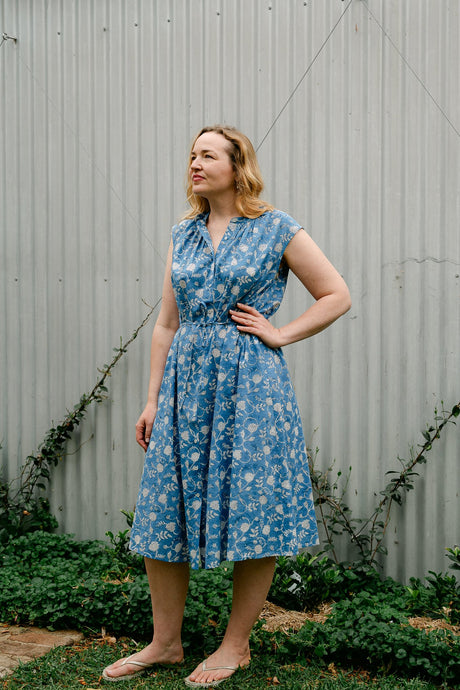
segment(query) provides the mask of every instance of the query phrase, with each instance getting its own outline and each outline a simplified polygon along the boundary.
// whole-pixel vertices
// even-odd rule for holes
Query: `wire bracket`
[[[3,45],[4,42],[8,40],[11,40],[15,43],[17,43],[17,38],[9,35],[5,32],[3,32],[2,35],[2,41],[0,42],[0,46]]]

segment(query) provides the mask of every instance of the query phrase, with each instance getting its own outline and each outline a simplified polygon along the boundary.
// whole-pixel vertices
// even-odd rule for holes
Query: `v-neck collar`
[[[215,249],[207,225],[207,220],[209,216],[209,212],[200,214],[197,217],[198,225],[200,228],[202,235],[212,251],[213,257],[217,255],[222,244],[226,239],[232,229],[239,223],[248,220],[248,218],[240,216],[231,217],[226,230]]]

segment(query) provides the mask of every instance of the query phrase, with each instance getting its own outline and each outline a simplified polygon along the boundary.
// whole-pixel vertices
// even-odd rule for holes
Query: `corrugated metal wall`
[[[184,166],[190,140],[202,124],[223,121],[239,126],[256,144],[267,185],[265,197],[301,221],[347,279],[353,296],[353,309],[330,330],[286,350],[299,399],[307,439],[318,448],[321,466],[353,467],[347,497],[355,516],[369,514],[388,471],[397,467],[397,455],[405,457],[438,406],[450,407],[459,400],[459,253],[460,114],[459,77],[460,12],[458,0],[345,0],[252,0],[3,0],[0,9],[0,30],[18,40],[4,39],[0,48],[0,195],[2,311],[0,436],[4,469],[10,480],[50,426],[90,388],[121,337],[130,335],[146,313],[142,298],[153,304],[160,294],[170,227],[184,209]],[[134,440],[134,424],[146,396],[151,323],[144,329],[110,379],[110,400],[94,408],[69,445],[69,453],[53,476],[51,498],[62,529],[84,537],[100,537],[125,525],[119,510],[134,504],[143,458]],[[444,547],[459,542],[459,430],[452,426],[438,443],[404,507],[393,509],[386,571],[401,578],[447,568]],[[310,301],[292,279],[279,321],[289,319]]]

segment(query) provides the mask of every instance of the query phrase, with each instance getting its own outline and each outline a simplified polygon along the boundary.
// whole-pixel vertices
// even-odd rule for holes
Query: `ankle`
[[[184,655],[182,643],[180,639],[166,639],[158,637],[154,637],[151,643],[144,649],[153,656],[158,656],[181,660]]]
[[[250,660],[250,649],[248,640],[238,640],[224,639],[222,643],[216,652],[225,656],[230,656],[240,663]]]

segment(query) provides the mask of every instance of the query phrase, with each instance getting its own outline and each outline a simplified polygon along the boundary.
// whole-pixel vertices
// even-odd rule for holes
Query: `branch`
[[[435,417],[435,427],[431,426],[427,431],[423,432],[425,441],[416,457],[415,457],[403,468],[398,477],[394,478],[381,493],[383,497],[372,515],[362,526],[358,535],[371,523],[370,533],[371,537],[370,546],[371,550],[370,557],[370,563],[374,560],[377,552],[383,540],[389,521],[391,508],[394,501],[400,504],[402,500],[400,492],[402,490],[408,491],[412,488],[412,484],[408,482],[408,477],[414,476],[418,473],[412,471],[415,466],[426,462],[425,454],[431,450],[433,442],[440,439],[440,434],[443,429],[449,422],[455,423],[452,418],[458,417],[460,413],[460,402],[455,405],[447,416],[445,411],[442,412],[443,418]],[[380,538],[376,538],[376,525],[378,516],[383,512],[386,503],[388,503],[386,510],[385,518]],[[437,422],[442,418],[442,422],[438,425]]]
[[[43,442],[39,447],[39,452],[35,455],[28,456],[19,476],[19,488],[12,502],[22,495],[23,503],[31,500],[35,488],[40,480],[50,480],[50,467],[57,464],[63,453],[64,445],[70,437],[75,427],[79,425],[83,418],[86,410],[92,402],[100,402],[105,399],[107,390],[105,383],[117,363],[126,352],[128,347],[136,338],[138,334],[148,321],[161,300],[160,299],[152,306],[143,301],[150,309],[146,317],[124,344],[120,338],[120,347],[114,348],[115,354],[110,363],[99,370],[102,375],[89,393],[83,395],[78,403],[64,418],[59,424],[48,431]]]

